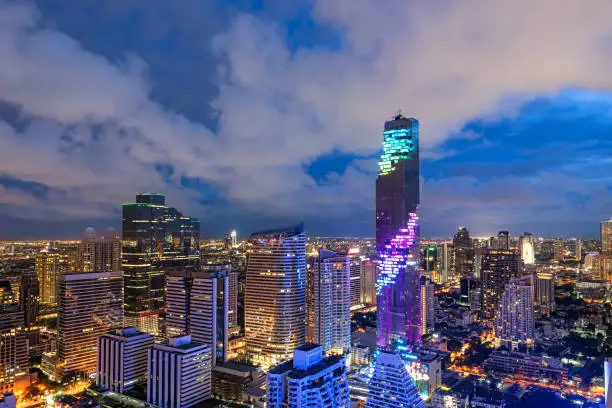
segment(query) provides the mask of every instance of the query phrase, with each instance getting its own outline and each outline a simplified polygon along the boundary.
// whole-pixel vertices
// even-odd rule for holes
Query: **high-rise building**
[[[149,349],[148,360],[147,402],[161,408],[188,408],[210,399],[211,393],[212,354],[209,346],[191,341],[190,335],[169,339],[168,343],[158,343]]]
[[[147,377],[147,371],[148,351],[154,344],[153,338],[147,333],[138,332],[135,328],[123,328],[99,337],[97,343],[97,366],[96,385],[100,388],[118,393],[122,393],[131,389],[137,385],[146,383]]]
[[[360,254],[360,248],[358,247],[348,249],[348,254],[350,262],[350,293],[351,307],[358,307],[361,303],[361,290],[362,260]]]
[[[509,231],[499,231],[497,239],[497,246],[495,249],[505,250],[509,250],[510,248],[510,236]]]
[[[125,298],[126,324],[135,327],[140,331],[146,332],[160,339],[164,336],[163,318],[159,315],[164,306],[165,269],[169,267],[180,267],[199,263],[199,246],[200,224],[197,219],[184,216],[174,208],[166,206],[164,194],[137,194],[136,202],[123,204],[122,268],[125,274]]]
[[[421,269],[424,275],[435,282],[440,283],[440,279],[438,271],[438,247],[432,244],[421,246]]]
[[[344,357],[338,356],[323,357],[323,351],[321,346],[312,344],[305,344],[295,349],[293,360],[279,365],[273,368],[268,372],[267,379],[266,394],[267,408],[313,408],[317,407],[340,408],[346,408],[350,406],[348,383],[346,376],[346,364]]]
[[[238,272],[233,270],[229,274],[229,293],[228,297],[229,301],[228,318],[228,323],[230,328],[238,326],[238,287],[239,289],[238,280]]]
[[[601,222],[600,227],[600,232],[602,255],[612,255],[612,218],[609,220]]]
[[[245,290],[245,329],[247,356],[254,364],[266,368],[290,359],[293,351],[305,342],[306,267],[305,238],[302,224],[292,227],[265,231],[252,234],[249,239],[250,249],[248,254]]]
[[[36,255],[35,260],[35,269],[39,283],[40,303],[43,305],[56,306],[58,302],[58,298],[57,294],[59,283],[59,278],[62,273],[68,272],[69,268],[69,255],[57,250],[49,249],[45,249]]]
[[[482,305],[481,312],[484,319],[493,319],[498,305],[506,285],[512,277],[518,277],[520,272],[520,257],[517,251],[513,250],[506,250],[488,249],[483,252],[482,268],[481,272],[482,278],[482,292],[481,290]]]
[[[438,268],[440,272],[440,277],[441,283],[445,283],[455,278],[455,252],[452,243],[445,242],[440,245],[439,252],[439,262],[440,264]]]
[[[418,342],[421,338],[420,286],[419,258],[419,237],[417,208],[420,201],[419,124],[418,120],[397,114],[393,119],[385,122],[383,134],[383,150],[379,164],[380,169],[376,182],[376,240],[378,261],[377,286],[377,325],[379,346],[384,348],[392,344],[395,339],[404,339],[411,342]]]
[[[519,238],[519,243],[521,255],[521,259],[524,265],[531,265],[535,264],[535,237],[530,233],[526,232]]]
[[[421,322],[422,334],[433,332],[435,324],[435,290],[433,282],[425,276],[421,276],[421,281],[420,292],[422,323]]]
[[[404,360],[400,354],[381,351],[375,363],[373,374],[369,384],[369,391],[365,408],[383,408],[396,407],[425,408],[425,403],[419,394],[417,389],[414,384],[409,371],[409,366]]]
[[[86,373],[91,374],[96,372],[96,347],[98,337],[111,330],[123,327],[123,274],[120,270],[113,272],[95,272],[62,274],[60,278],[60,295],[59,299],[57,357],[61,375],[76,373]]]
[[[5,303],[0,303],[0,395],[6,392],[11,392],[16,384],[29,378],[29,365],[28,340],[24,331],[24,325],[23,312],[15,302],[7,302]],[[0,295],[2,295],[2,289],[0,286]]]
[[[307,310],[310,319],[313,323],[313,335],[315,343],[320,344],[325,354],[343,354],[349,351],[351,343],[351,322],[350,318],[351,298],[350,288],[351,290],[350,270],[353,265],[353,261],[350,256],[337,256],[334,252],[321,249],[318,257],[313,260],[312,287],[313,292],[312,307]]]
[[[190,333],[192,341],[208,345],[214,353],[213,366],[218,362],[227,361],[229,337],[229,296],[231,265],[203,265],[195,269],[191,267],[168,271],[166,276],[167,324],[168,337],[179,337]]]
[[[554,260],[558,261],[559,262],[563,262],[565,258],[565,247],[564,243],[562,239],[555,239],[553,242],[553,254]]]
[[[508,284],[505,285],[505,290],[501,297],[498,307],[495,314],[495,342],[497,347],[505,347],[511,351],[518,350],[519,346],[523,345],[527,347],[532,347],[534,342],[534,313],[533,290],[531,275],[522,279],[516,278],[511,278]]]
[[[453,239],[453,245],[455,253],[455,270],[458,278],[468,278],[473,277],[474,271],[474,253],[473,242],[467,229],[463,227],[459,227],[459,228]]]
[[[376,266],[374,261],[366,259],[362,261],[361,276],[361,304],[368,305],[372,306],[376,305]]]
[[[536,273],[534,287],[534,304],[536,313],[542,317],[550,317],[551,313],[555,311],[556,307],[555,298],[555,276],[554,271],[541,271]]]
[[[103,237],[98,238],[96,231],[93,227],[88,227],[85,232],[83,240],[77,245],[76,254],[76,271],[81,272],[109,272],[121,270],[121,242],[119,236],[113,229],[109,229]]]

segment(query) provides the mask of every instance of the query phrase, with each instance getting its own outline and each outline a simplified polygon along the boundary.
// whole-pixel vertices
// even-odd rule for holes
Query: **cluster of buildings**
[[[612,266],[612,221],[601,223],[601,251],[580,240],[541,240],[526,232],[518,238],[503,230],[496,237],[473,239],[466,228],[459,228],[452,241],[420,241],[418,210],[420,200],[419,121],[398,114],[385,122],[379,174],[376,181],[376,242],[343,239],[307,239],[302,225],[256,232],[241,242],[234,230],[221,241],[200,242],[200,222],[167,205],[162,194],[139,193],[134,202],[123,204],[122,236],[109,229],[102,237],[89,227],[80,241],[25,248],[30,255],[11,263],[0,279],[0,393],[21,390],[33,380],[30,359],[38,357],[40,370],[49,380],[63,383],[89,378],[96,384],[85,393],[105,406],[190,407],[214,402],[218,406],[246,406],[283,408],[364,406],[368,408],[399,407],[454,407],[464,406],[503,407],[505,400],[462,390],[450,380],[453,374],[510,378],[559,384],[572,380],[572,370],[558,357],[534,351],[540,345],[557,341],[555,319],[564,320],[557,309],[556,288],[567,281],[582,291],[582,298],[608,292]],[[488,350],[482,361],[472,366],[465,361],[476,340]],[[582,329],[605,326],[606,318],[579,316]],[[577,281],[559,267],[574,262],[579,275]],[[15,243],[4,248],[4,254],[15,253]],[[572,313],[571,298],[561,313]]]

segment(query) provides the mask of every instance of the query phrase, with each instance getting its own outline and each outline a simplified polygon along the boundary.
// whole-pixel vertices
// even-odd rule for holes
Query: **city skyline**
[[[78,2],[70,8],[39,0],[0,2],[1,36],[5,41],[0,57],[7,62],[0,78],[0,225],[0,238],[65,238],[78,236],[84,225],[119,226],[120,204],[139,191],[165,192],[172,205],[201,220],[203,236],[220,236],[231,227],[247,232],[303,220],[310,234],[372,236],[373,193],[380,121],[399,108],[422,121],[422,233],[426,236],[447,236],[461,223],[475,235],[501,230],[530,231],[539,235],[597,236],[597,222],[609,218],[612,200],[607,170],[612,143],[607,136],[609,100],[608,51],[599,40],[612,32],[601,11],[612,6],[603,0],[561,8],[521,1],[504,4],[502,13],[493,5],[475,7],[471,2],[448,8],[396,1],[389,12],[369,3],[357,8],[343,7],[342,0],[313,4],[307,0],[289,4],[209,1],[188,3],[190,7],[138,1],[120,6],[112,2]],[[375,29],[375,21],[409,21],[393,33]],[[520,16],[511,28],[504,22],[508,15]],[[83,16],[96,15],[94,22]]]

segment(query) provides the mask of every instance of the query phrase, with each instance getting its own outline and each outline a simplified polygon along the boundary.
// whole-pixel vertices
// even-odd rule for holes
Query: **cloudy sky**
[[[467,226],[474,234],[487,234],[500,229],[548,235],[597,236],[598,222],[612,215],[612,20],[612,3],[608,0],[518,0],[505,2],[372,0],[44,0],[34,1],[0,0],[0,238],[77,237],[87,225],[120,227],[121,205],[140,191],[166,192],[168,203],[201,220],[205,236],[218,236],[235,227],[241,233],[304,220],[308,234],[373,236],[374,183],[383,121],[398,109],[421,121],[422,167],[422,233],[431,236],[450,236],[459,224]]]

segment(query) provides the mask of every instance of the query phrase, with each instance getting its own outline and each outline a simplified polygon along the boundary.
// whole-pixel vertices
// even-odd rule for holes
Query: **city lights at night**
[[[612,408],[612,59],[612,2],[608,0],[467,1],[337,0],[255,1],[219,0],[0,0],[0,408]]]

